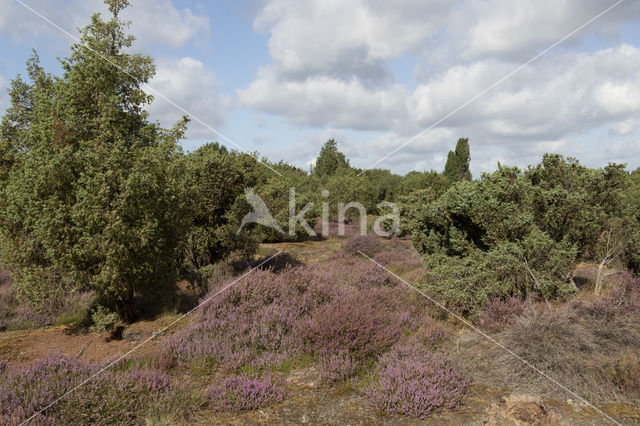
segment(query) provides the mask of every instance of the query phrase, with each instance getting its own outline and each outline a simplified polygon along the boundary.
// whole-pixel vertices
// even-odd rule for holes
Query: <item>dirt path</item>
[[[104,361],[117,357],[131,349],[142,340],[151,336],[153,332],[162,328],[169,324],[173,317],[166,316],[154,321],[141,321],[121,330],[123,334],[122,338],[115,338],[109,333],[96,334],[66,326],[50,327],[41,329],[12,331],[0,333],[0,359],[16,362],[25,362],[56,354],[63,354],[69,356],[76,356],[89,361]],[[141,355],[153,351],[156,341],[151,341],[137,351],[135,355]]]

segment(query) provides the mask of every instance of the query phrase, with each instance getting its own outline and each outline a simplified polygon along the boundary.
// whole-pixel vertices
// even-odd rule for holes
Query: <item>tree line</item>
[[[449,155],[443,171],[414,171],[402,176],[383,169],[362,170],[352,167],[335,140],[326,141],[310,173],[283,162],[273,163],[255,153],[234,152],[212,142],[186,154],[179,148],[189,122],[185,116],[169,130],[150,120],[145,108],[153,99],[141,89],[155,74],[152,58],[130,52],[133,40],[119,16],[127,1],[107,0],[111,15],[106,21],[97,13],[81,32],[80,42],[72,45],[69,57],[61,60],[62,75],[47,73],[35,52],[27,62],[27,78],[15,77],[10,86],[10,105],[2,118],[0,138],[0,264],[14,275],[14,285],[22,301],[34,305],[59,300],[77,289],[92,289],[127,322],[136,319],[134,297],[166,293],[180,277],[201,280],[211,265],[231,256],[250,256],[256,252],[259,242],[309,238],[303,231],[291,236],[260,226],[248,226],[238,232],[243,216],[252,210],[245,199],[245,188],[253,188],[263,199],[283,230],[288,227],[289,188],[296,187],[296,209],[313,202],[305,217],[312,226],[321,214],[321,203],[329,202],[329,218],[337,219],[337,202],[360,201],[370,214],[380,214],[375,205],[384,200],[398,203],[402,214],[399,235],[410,234],[434,277],[429,288],[469,313],[492,297],[535,294],[547,298],[564,297],[574,291],[570,270],[580,257],[598,259],[606,264],[620,258],[637,273],[640,263],[638,226],[640,201],[640,172],[628,173],[622,165],[611,164],[603,169],[591,169],[557,155],[546,155],[540,164],[524,170],[502,166],[497,171],[471,180],[469,139],[461,138]],[[356,221],[355,211],[347,219]]]

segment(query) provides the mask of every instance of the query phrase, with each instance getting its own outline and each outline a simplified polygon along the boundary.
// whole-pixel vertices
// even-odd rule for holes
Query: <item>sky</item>
[[[333,137],[354,166],[362,168],[386,168],[402,174],[412,170],[443,170],[448,152],[460,137],[468,137],[471,145],[471,170],[475,176],[495,170],[498,163],[522,167],[538,163],[546,151],[578,158],[583,164],[597,168],[611,162],[627,163],[630,170],[640,167],[640,0],[514,0],[279,0],[214,1],[134,0],[123,15],[137,39],[132,50],[153,56],[158,70],[148,89],[160,94],[148,108],[152,118],[168,128],[187,111],[194,117],[182,146],[189,151],[209,141],[219,141],[230,148],[258,152],[272,161],[283,160],[307,170],[326,140]],[[35,48],[48,72],[60,73],[58,58],[67,56],[73,39],[14,0],[0,0],[0,112],[9,104],[6,90],[17,73],[25,74],[25,61]],[[20,0],[74,37],[95,12],[107,12],[101,0]]]

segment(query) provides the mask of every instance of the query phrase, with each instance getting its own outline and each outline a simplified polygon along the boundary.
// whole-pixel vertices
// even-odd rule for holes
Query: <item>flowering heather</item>
[[[572,304],[578,311],[582,313],[607,317],[622,314],[634,316],[640,315],[640,279],[627,272],[614,278],[611,288],[607,293],[588,301],[576,301]]]
[[[499,330],[508,324],[519,315],[523,313],[525,306],[525,302],[517,297],[512,297],[506,300],[496,299],[490,300],[483,311],[479,314],[478,323],[479,326],[488,330]]]
[[[635,277],[630,273],[626,272],[617,278],[608,296],[608,300],[612,306],[615,306],[621,312],[632,315],[640,315],[640,277]]]
[[[94,369],[80,361],[70,358],[55,356],[49,356],[24,366],[8,365],[5,369],[0,379],[0,423],[7,424],[18,423],[40,410],[88,377]],[[38,421],[44,423],[55,423],[53,413],[46,413],[37,417]]]
[[[216,384],[212,385],[207,389],[206,396],[210,407],[215,411],[232,411],[237,412],[259,408],[274,402],[281,401],[283,398],[282,390],[272,382],[270,378],[245,377],[241,376],[231,376],[224,379],[221,384]]]
[[[343,350],[333,353],[329,352],[320,358],[320,378],[323,383],[330,383],[341,382],[353,376],[357,371],[360,363],[350,354],[348,350]]]
[[[379,298],[375,292],[364,292],[351,288],[346,288],[336,295],[332,303],[319,307],[302,328],[304,340],[311,352],[325,351],[336,354],[346,350],[357,359],[362,359],[379,354],[395,343],[399,339],[403,324],[397,314],[390,310],[394,308],[378,302]]]
[[[38,424],[83,424],[140,423],[148,415],[157,414],[184,413],[193,406],[180,388],[174,387],[164,373],[148,369],[133,369],[125,371],[116,369],[106,371],[87,383],[78,391],[61,400],[36,418]],[[99,365],[85,363],[78,359],[61,356],[50,356],[25,365],[9,365],[0,375],[0,423],[5,424],[19,423],[45,407],[89,377],[99,369]]]
[[[351,238],[342,245],[342,250],[346,253],[352,255],[360,255],[361,252],[370,257],[371,257],[385,249],[382,240],[378,237],[374,235],[360,235],[355,237]]]
[[[415,295],[394,283],[393,279],[368,260],[340,253],[324,262],[285,269],[279,273],[268,270],[254,271],[212,300],[200,310],[195,321],[166,340],[167,349],[181,362],[194,365],[216,365],[233,371],[247,365],[259,368],[275,367],[287,360],[305,353],[323,357],[347,351],[357,360],[378,355],[396,342],[403,328],[416,329],[425,305],[416,299]],[[211,288],[211,294],[232,281],[227,281]]]
[[[410,282],[414,281],[423,276],[425,271],[423,267],[422,260],[414,255],[400,251],[384,251],[377,254],[373,257],[374,261],[384,266],[405,279]]]
[[[405,344],[396,347],[380,358],[376,366],[377,380],[365,386],[362,390],[366,399],[377,409],[392,414],[401,414],[418,418],[422,418],[442,408],[452,409],[459,405],[466,392],[469,382],[461,373],[456,363],[448,359],[445,354],[429,352],[424,346],[417,344]]]

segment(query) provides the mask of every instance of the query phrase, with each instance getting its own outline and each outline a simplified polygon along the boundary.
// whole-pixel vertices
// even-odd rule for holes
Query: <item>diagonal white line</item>
[[[401,149],[408,145],[418,138],[432,129],[476,100],[511,77],[536,60],[578,32],[604,15],[623,2],[625,0],[619,0],[601,12],[597,15],[578,27],[562,38],[542,51],[501,78],[494,83],[451,111],[428,127],[417,134],[401,145],[390,152],[386,155],[367,167],[367,169],[370,169],[391,156]],[[365,172],[362,170],[359,175]]]
[[[136,78],[120,66],[112,61],[104,55],[92,48],[81,43],[81,40],[51,20],[20,0],[15,0],[22,6],[79,44],[88,50],[97,55],[104,60],[139,83],[143,84],[150,91],[199,123],[209,130],[234,146],[241,151],[247,153],[251,153],[245,149],[189,111],[172,100],[148,84],[141,81]],[[263,161],[258,162],[262,164],[281,177],[284,176],[279,172]]]
[[[204,300],[196,306],[173,321],[168,325],[159,330],[155,331],[152,335],[122,355],[108,364],[73,388],[68,391],[45,407],[35,413],[30,417],[23,421],[19,426],[26,424],[38,415],[42,413],[76,390],[119,362],[126,357],[156,337],[164,332],[172,326],[201,307],[205,305],[214,298],[226,290],[263,265],[283,252],[284,251],[280,250],[235,280]]]
[[[598,408],[582,397],[566,387],[525,359],[518,355],[495,339],[485,333],[463,317],[448,308],[442,304],[394,273],[359,250],[358,251],[360,254],[402,282],[439,307],[455,317],[473,330],[526,365],[564,390],[595,410],[614,424],[621,425],[615,420]]]

